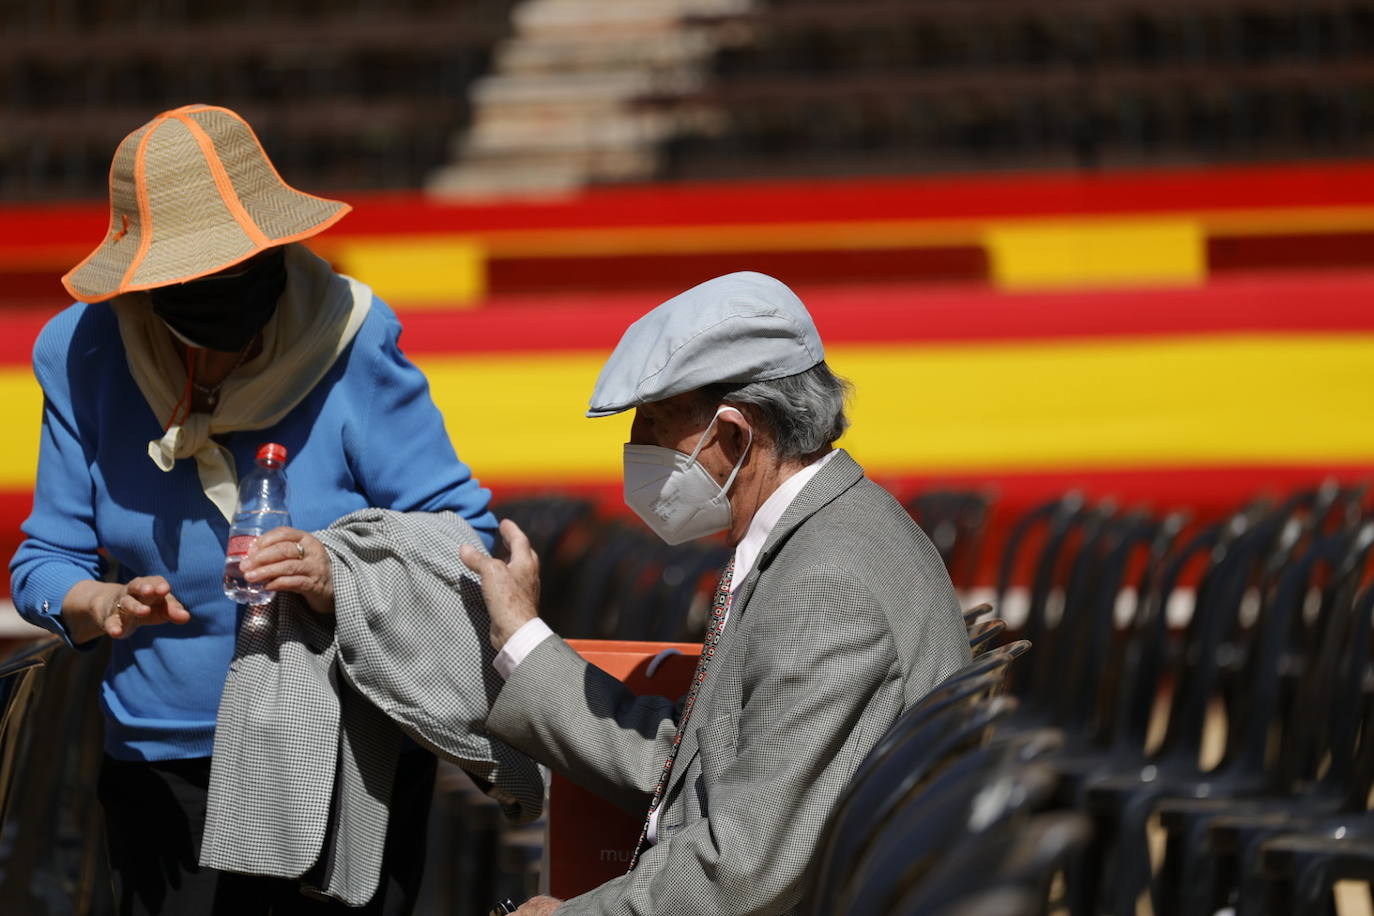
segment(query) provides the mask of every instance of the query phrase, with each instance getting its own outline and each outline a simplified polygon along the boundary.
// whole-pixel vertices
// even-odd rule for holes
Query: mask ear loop
[[[727,405],[722,405],[717,410],[712,420],[704,432],[696,447],[689,457],[689,462],[695,463],[699,454],[705,443],[712,429],[717,425],[717,421],[720,415],[727,410],[736,412],[743,418],[742,412],[737,408]],[[729,476],[721,488],[723,493],[728,492],[744,461],[752,444],[752,427],[747,427],[749,438],[743,452],[733,468]]]

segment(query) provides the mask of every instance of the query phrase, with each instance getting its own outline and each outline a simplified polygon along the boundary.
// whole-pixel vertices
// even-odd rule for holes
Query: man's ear
[[[717,434],[723,454],[728,459],[732,466],[739,462],[752,441],[754,433],[751,423],[739,408],[729,406],[718,415],[716,423]]]

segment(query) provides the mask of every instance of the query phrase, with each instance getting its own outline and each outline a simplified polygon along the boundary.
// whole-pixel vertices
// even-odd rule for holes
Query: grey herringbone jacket
[[[457,559],[460,544],[483,545],[466,521],[452,513],[409,513],[369,508],[344,517],[317,534],[331,556],[335,592],[335,615],[314,615],[296,595],[280,594],[261,625],[242,625],[217,718],[201,865],[236,872],[297,878],[353,906],[368,903],[378,886],[394,774],[404,735],[479,778],[513,821],[533,821],[542,808],[543,784],[534,762],[487,735],[484,720],[501,681],[492,669],[488,619],[476,577]]]
[[[827,816],[855,767],[899,714],[970,658],[958,602],[937,552],[900,504],[843,452],[822,467],[783,515],[735,597],[728,623],[680,748],[660,820],[659,843],[646,851],[634,872],[567,902],[558,913],[674,916],[788,913],[800,903],[806,871]],[[487,727],[512,745],[635,813],[643,815],[675,731],[676,707],[667,698],[634,698],[618,681],[582,661],[562,640],[551,636],[515,669],[493,706]]]

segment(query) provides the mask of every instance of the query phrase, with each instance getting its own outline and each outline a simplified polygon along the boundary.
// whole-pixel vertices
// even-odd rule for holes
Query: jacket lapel
[[[715,712],[712,701],[718,676],[723,669],[733,664],[742,664],[737,657],[738,646],[731,637],[741,624],[741,618],[762,571],[766,570],[782,547],[801,524],[864,477],[862,468],[841,448],[800,492],[772,530],[753,568],[735,595],[720,648],[703,685],[690,724],[684,735],[665,794],[668,803],[664,813],[681,802],[677,791],[699,750],[698,730],[711,722]]]
[[[801,524],[826,505],[856,484],[864,475],[861,466],[843,449],[838,449],[835,457],[829,460],[799,493],[774,527],[752,569],[735,595],[731,609],[731,616],[742,614],[761,576],[786,542]]]

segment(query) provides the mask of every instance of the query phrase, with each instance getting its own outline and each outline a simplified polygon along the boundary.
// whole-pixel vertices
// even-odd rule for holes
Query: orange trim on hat
[[[216,186],[226,207],[235,220],[259,250],[272,245],[272,241],[265,235],[250,216],[240,200],[224,167],[209,138],[199,124],[181,112],[171,112],[170,116],[185,124],[205,158]]]
[[[134,179],[135,193],[139,211],[140,229],[139,247],[136,252],[120,283],[120,289],[127,287],[134,274],[145,259],[151,243],[152,230],[151,221],[151,207],[146,188],[146,163],[145,148],[161,123],[150,126],[141,139],[135,152],[134,171]]]
[[[308,198],[328,203],[341,204],[343,208],[336,217],[322,224],[322,228],[328,226],[353,209],[351,205],[345,202],[308,193],[285,181],[280,174],[271,158],[267,154],[256,132],[242,117],[232,110],[218,106],[200,105],[186,107],[191,111],[219,111],[245,124],[248,128],[248,132],[262,157],[262,160],[278,181],[296,193]],[[280,243],[299,240],[310,236],[300,234],[280,240]]]
[[[251,125],[234,111],[220,106],[193,104],[161,112],[149,122],[134,154],[134,189],[140,216],[140,245],[117,287],[107,293],[92,295],[79,293],[70,280],[110,244],[109,236],[115,234],[116,218],[112,207],[110,226],[106,238],[61,278],[64,287],[77,300],[91,303],[105,301],[120,295],[197,279],[246,261],[265,249],[301,241],[323,232],[354,209],[346,202],[301,191],[284,180],[267,154]],[[161,280],[155,283],[133,284],[131,280],[146,259],[151,244],[153,215],[146,185],[146,147],[156,129],[171,119],[181,121],[190,132],[202,153],[226,209],[254,246],[241,256],[206,270],[198,270],[179,277]],[[266,235],[244,206],[205,128],[187,115],[210,111],[222,113],[242,125],[253,142],[260,159],[284,191],[334,207],[334,213],[302,231],[275,238]],[[108,175],[113,203],[113,161]],[[121,231],[115,238],[116,243],[124,235]]]
[[[81,295],[75,290],[71,284],[70,278],[76,274],[100,253],[108,242],[103,238],[101,243],[61,277],[60,281],[68,293],[75,299],[82,301]],[[113,160],[107,174],[107,187],[113,187],[115,165]],[[110,215],[110,225],[107,235],[115,233],[115,212],[112,207]],[[115,243],[123,239],[123,234],[114,239]],[[140,237],[143,233],[143,227],[140,227]]]

